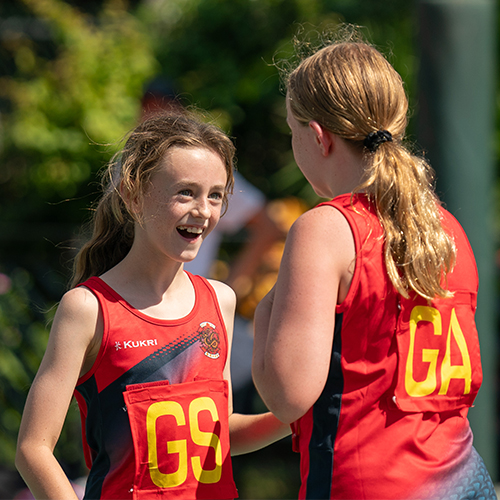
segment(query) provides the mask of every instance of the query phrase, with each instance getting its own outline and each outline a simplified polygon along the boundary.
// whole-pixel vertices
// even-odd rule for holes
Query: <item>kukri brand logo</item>
[[[157,346],[158,344],[157,339],[150,339],[146,340],[138,340],[136,341],[132,340],[122,341],[124,342],[116,341],[115,343],[115,347],[117,351],[123,349],[137,348],[146,347]]]

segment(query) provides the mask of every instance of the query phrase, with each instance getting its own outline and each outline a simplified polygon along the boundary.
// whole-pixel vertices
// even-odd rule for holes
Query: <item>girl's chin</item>
[[[187,263],[192,261],[195,259],[199,252],[199,246],[198,248],[183,252],[181,256],[181,259],[182,263]]]

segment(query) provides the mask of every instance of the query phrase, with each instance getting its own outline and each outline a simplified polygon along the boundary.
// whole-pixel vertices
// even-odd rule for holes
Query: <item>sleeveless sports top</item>
[[[448,277],[448,287],[454,294],[452,298],[428,301],[414,294],[405,300],[395,289],[387,276],[383,255],[383,231],[374,209],[365,195],[355,195],[351,203],[350,193],[323,204],[339,210],[347,219],[354,237],[356,254],[355,270],[347,297],[336,309],[334,340],[329,374],[322,395],[309,411],[293,425],[295,449],[301,453],[301,498],[328,499],[416,499],[455,498],[479,477],[489,478],[482,461],[472,447],[472,435],[467,417],[482,380],[478,338],[474,319],[478,281],[474,256],[464,232],[456,220],[445,210],[441,211],[443,227],[453,237],[457,251],[456,265]],[[492,485],[488,478],[484,484]]]
[[[215,292],[206,279],[187,273],[194,287],[196,297],[193,309],[187,316],[174,320],[161,320],[150,317],[133,308],[100,278],[93,277],[82,284],[95,294],[102,310],[104,329],[101,347],[93,368],[78,381],[75,393],[81,413],[86,463],[90,469],[85,495],[86,499],[146,499],[157,498],[208,499],[233,498],[237,496],[233,480],[229,446],[228,417],[228,386],[222,375],[228,354],[227,334]]]

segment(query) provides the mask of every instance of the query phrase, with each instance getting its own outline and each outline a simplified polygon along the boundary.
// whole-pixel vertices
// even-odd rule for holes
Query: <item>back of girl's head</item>
[[[82,282],[92,276],[98,276],[110,269],[124,258],[130,249],[134,238],[134,225],[138,216],[129,209],[126,200],[140,199],[148,188],[151,175],[162,163],[168,150],[173,147],[194,148],[206,148],[218,154],[223,161],[227,174],[224,205],[227,206],[227,195],[232,192],[235,147],[232,142],[224,132],[214,125],[203,122],[196,116],[185,113],[175,113],[155,114],[146,119],[130,133],[123,149],[112,159],[103,175],[102,184],[103,193],[93,214],[91,239],[80,249],[75,259],[72,286]]]
[[[441,223],[439,203],[433,188],[433,171],[423,159],[412,154],[403,143],[407,121],[408,102],[401,77],[379,51],[363,40],[358,29],[348,26],[339,30],[335,41],[328,43],[311,55],[302,59],[286,78],[287,96],[293,116],[305,127],[312,119],[359,151],[364,167],[364,175],[355,191],[365,191],[373,202],[384,230],[385,242],[384,250],[387,272],[394,286],[402,295],[407,296],[410,289],[429,299],[438,296],[445,297],[450,294],[446,289],[445,278],[455,262],[455,249],[451,237],[445,233]]]
[[[350,31],[342,36],[348,40],[335,42],[324,47],[303,61],[288,75],[287,88],[291,109],[296,119],[305,124],[313,119],[335,134],[360,146],[368,134],[381,130],[390,130],[394,138],[402,139],[406,128],[408,104],[401,77],[380,52],[361,39],[359,34]]]

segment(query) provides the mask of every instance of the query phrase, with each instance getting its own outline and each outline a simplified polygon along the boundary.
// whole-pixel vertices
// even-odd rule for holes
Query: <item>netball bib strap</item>
[[[238,497],[232,475],[232,468],[229,449],[228,410],[228,386],[226,380],[198,380],[194,382],[170,385],[163,383],[140,384],[127,387],[124,397],[130,422],[136,459],[133,499],[171,498],[184,499],[188,498],[204,500]]]

